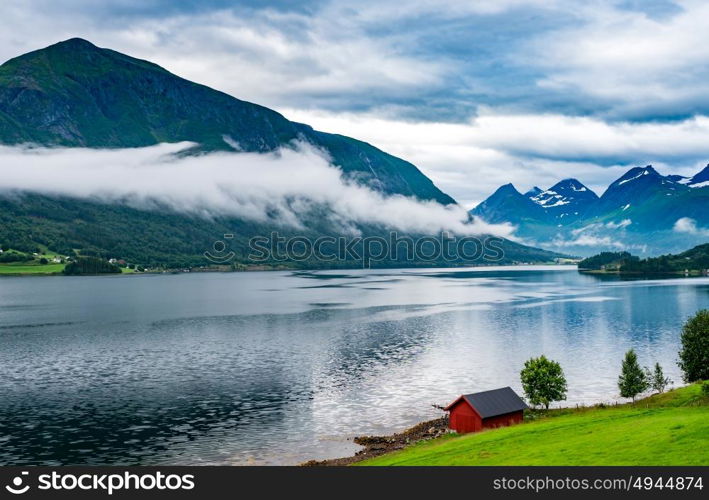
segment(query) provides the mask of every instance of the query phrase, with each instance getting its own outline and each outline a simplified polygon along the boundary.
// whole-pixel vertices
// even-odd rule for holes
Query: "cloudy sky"
[[[98,45],[154,61],[179,75],[280,111],[292,119],[362,139],[415,163],[443,189],[466,206],[473,206],[500,185],[511,181],[522,191],[534,185],[548,187],[559,179],[573,176],[600,192],[630,166],[652,163],[662,173],[692,174],[709,160],[709,2],[649,0],[602,1],[508,0],[305,1],[267,0],[182,2],[175,0],[121,0],[98,2],[87,0],[3,0],[0,4],[0,61],[72,37],[83,37]]]

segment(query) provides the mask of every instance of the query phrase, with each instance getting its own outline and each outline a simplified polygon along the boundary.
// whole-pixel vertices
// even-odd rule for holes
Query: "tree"
[[[69,275],[91,274],[114,273],[121,273],[121,269],[115,265],[96,257],[78,257],[76,260],[67,265],[63,271],[64,274]]]
[[[523,388],[528,401],[533,405],[544,405],[547,410],[551,402],[558,401],[566,399],[567,383],[562,369],[559,363],[548,359],[543,355],[538,358],[532,358],[526,361],[520,375]]]
[[[651,374],[648,374],[648,378],[651,388],[659,393],[662,393],[668,385],[672,383],[671,379],[665,377],[662,368],[660,364],[656,362],[654,370]]]
[[[638,363],[637,356],[632,348],[625,355],[622,365],[621,375],[619,376],[618,385],[621,397],[632,398],[635,402],[635,397],[648,389],[649,385],[646,374]]]
[[[683,377],[685,382],[690,383],[701,380],[705,380],[709,379],[709,310],[705,309],[696,313],[696,315],[688,320],[683,327],[681,338],[682,349],[678,352],[680,360],[678,364],[683,371]]]

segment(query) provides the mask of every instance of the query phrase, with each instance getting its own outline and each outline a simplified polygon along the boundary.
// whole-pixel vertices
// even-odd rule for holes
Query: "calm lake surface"
[[[617,393],[616,382],[624,351],[635,348],[643,365],[659,361],[677,384],[681,379],[676,363],[681,323],[698,309],[709,307],[709,278],[628,281],[606,280],[578,274],[575,268],[553,267],[202,274],[88,277],[0,278],[0,464],[292,464],[308,459],[348,455],[358,448],[347,439],[360,434],[388,433],[441,414],[430,405],[447,403],[459,394],[509,385],[519,391],[518,373],[525,359],[542,353],[561,362],[569,382],[568,404],[613,400]]]

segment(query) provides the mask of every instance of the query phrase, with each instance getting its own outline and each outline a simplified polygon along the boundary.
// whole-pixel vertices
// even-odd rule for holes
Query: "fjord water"
[[[696,310],[709,307],[709,279],[605,280],[579,274],[574,268],[552,266],[439,270],[383,270],[78,277],[0,278],[0,464],[292,464],[308,459],[348,455],[357,448],[346,438],[363,434],[388,433],[441,414],[431,404],[445,404],[459,394],[509,385],[519,391],[518,373],[525,359],[542,353],[561,362],[569,382],[568,404],[613,400],[622,354],[634,347],[644,365],[659,361],[676,384],[682,381],[676,363],[681,324]]]

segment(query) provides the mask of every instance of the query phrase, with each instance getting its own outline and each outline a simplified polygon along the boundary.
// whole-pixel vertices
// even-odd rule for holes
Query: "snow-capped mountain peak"
[[[704,169],[691,178],[687,179],[685,184],[692,188],[709,187],[709,163]]]
[[[562,180],[550,188],[535,195],[530,197],[531,200],[545,208],[550,208],[573,204],[575,205],[581,202],[594,200],[598,197],[589,189],[576,179],[571,178]]]
[[[523,194],[528,198],[532,198],[542,193],[543,191],[542,189],[536,186],[535,186],[525,193]]]
[[[650,165],[643,167],[635,167],[631,169],[612,184],[611,187],[615,186],[617,187],[637,180],[646,178],[651,179],[660,179],[663,177]]]
[[[545,209],[548,215],[555,219],[566,222],[576,218],[584,213],[590,205],[598,199],[596,194],[576,179],[570,178],[563,180],[546,190],[531,191],[527,194],[530,200]]]
[[[511,186],[504,186],[474,210],[474,214],[489,222],[515,224],[517,235],[558,248],[574,248],[578,251],[587,251],[591,247],[603,250],[622,244],[634,244],[659,250],[672,249],[677,245],[689,246],[688,241],[707,241],[704,229],[709,227],[709,164],[692,178],[674,174],[662,175],[651,166],[631,168],[609,186],[600,198],[576,179],[566,179],[545,190],[535,188],[522,195]],[[691,227],[683,225],[678,222],[691,220]]]

